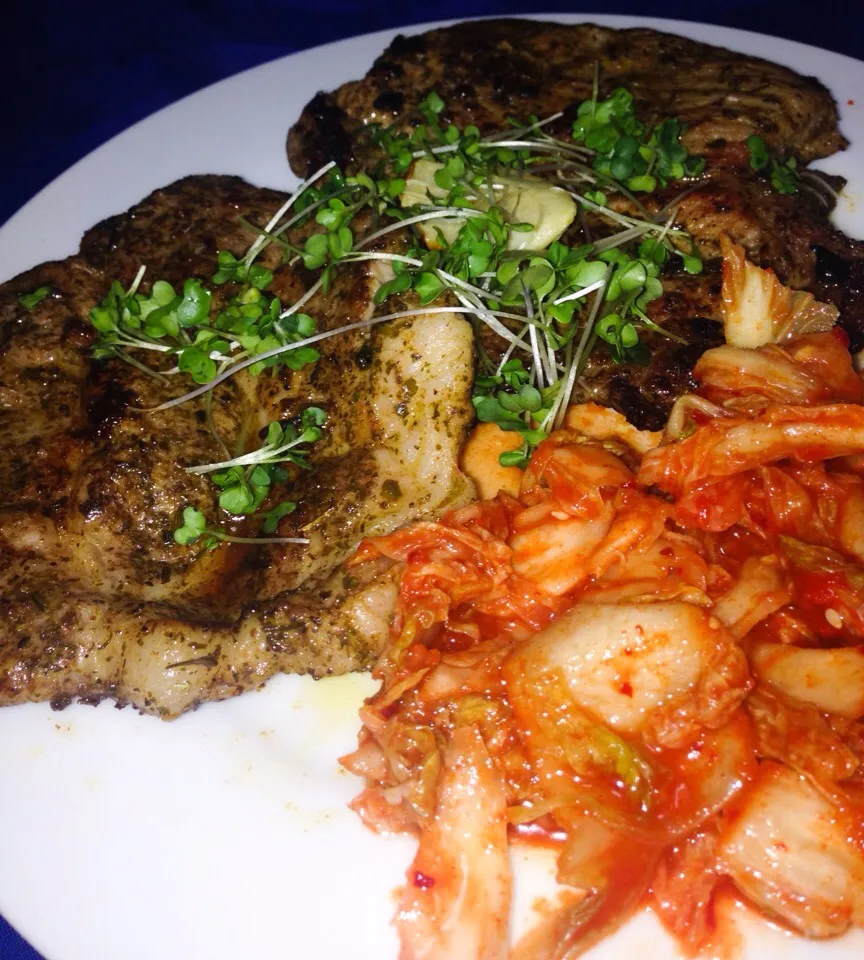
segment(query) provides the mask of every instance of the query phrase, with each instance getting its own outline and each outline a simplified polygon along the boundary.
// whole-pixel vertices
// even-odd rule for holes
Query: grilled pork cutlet
[[[142,264],[149,280],[166,279],[179,289],[188,276],[210,282],[218,249],[243,255],[252,237],[237,216],[265,223],[287,198],[233,178],[201,176],[181,180],[86,233],[77,256],[35,268],[0,287],[0,553],[0,702],[112,698],[165,717],[258,686],[274,672],[339,673],[368,667],[385,638],[396,590],[394,571],[378,564],[345,569],[340,565],[364,535],[379,533],[470,495],[470,484],[458,471],[457,457],[471,420],[472,341],[469,323],[455,314],[439,313],[352,331],[323,341],[320,360],[298,371],[268,370],[255,378],[243,372],[215,389],[210,430],[203,397],[157,413],[153,408],[189,389],[186,377],[167,384],[117,359],[93,361],[91,347],[96,334],[87,315],[116,278],[127,288]],[[289,421],[311,404],[325,408],[329,418],[324,438],[311,449],[309,470],[296,469],[273,492],[273,501],[297,500],[298,510],[280,521],[279,536],[308,538],[309,544],[182,546],[172,538],[185,506],[195,506],[209,518],[219,517],[215,485],[185,467],[226,460],[224,448],[259,446],[258,433],[272,420]],[[328,296],[315,295],[304,307],[323,331],[367,319],[379,281],[364,262],[340,268]],[[301,267],[280,266],[280,252],[273,246],[258,261],[274,270],[273,291],[286,304],[296,302],[315,278]],[[45,284],[52,293],[28,311],[18,297]],[[214,296],[231,296],[236,286],[215,287]],[[239,522],[231,533],[256,536]]]
[[[591,98],[596,70],[601,100],[623,85],[633,96],[636,113],[647,125],[676,116],[686,128],[681,141],[690,153],[707,159],[703,175],[643,201],[651,214],[669,204],[677,209],[676,222],[689,231],[706,263],[703,275],[665,278],[666,295],[649,310],[652,319],[687,342],[683,345],[647,331],[641,336],[652,356],[647,366],[615,364],[604,349],[595,350],[573,396],[614,406],[640,428],[660,429],[677,395],[694,386],[690,372],[699,355],[722,337],[718,236],[724,232],[743,245],[754,262],[773,268],[783,282],[838,305],[854,351],[864,348],[864,245],[835,231],[829,220],[836,183],[805,172],[800,193],[784,197],[750,169],[747,137],[756,134],[780,157],[794,157],[802,164],[845,148],[847,143],[837,125],[837,107],[820,82],[773,63],[676,36],[647,29],[616,30],[589,24],[570,25],[522,20],[472,21],[392,41],[365,77],[314,97],[288,135],[288,155],[293,170],[301,177],[333,158],[350,170],[375,162],[381,157],[367,130],[370,123],[408,132],[422,120],[416,106],[432,90],[439,94],[445,105],[441,122],[477,126],[485,136],[506,129],[511,118],[563,116],[543,129],[565,140],[579,103]],[[563,239],[574,246],[589,240],[576,222]],[[485,347],[493,356],[502,343],[489,335]],[[595,238],[603,227],[588,217]]]
[[[499,19],[471,21],[413,36],[397,36],[362,79],[319,94],[308,104],[288,136],[288,155],[293,170],[303,177],[332,158],[347,168],[363,166],[376,157],[364,129],[371,122],[407,131],[422,120],[416,108],[428,91],[436,90],[446,105],[445,119],[461,127],[474,123],[484,135],[507,129],[509,118],[546,117],[565,110],[559,130],[566,129],[577,105],[591,98],[596,68],[599,72],[601,99],[621,85],[633,94],[637,113],[649,124],[674,115],[688,126],[682,142],[691,154],[746,161],[745,139],[754,133],[763,137],[769,148],[783,155],[790,153],[806,161],[830,155],[847,145],[837,126],[837,111],[831,95],[818,81],[771,62],[650,29],[617,30],[590,24],[571,25],[527,20]]]

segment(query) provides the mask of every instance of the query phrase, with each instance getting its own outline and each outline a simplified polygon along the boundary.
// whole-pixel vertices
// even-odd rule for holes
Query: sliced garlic
[[[544,249],[560,237],[576,216],[577,207],[570,195],[562,189],[537,178],[496,176],[491,186],[496,205],[502,208],[514,222],[529,223],[533,225],[532,231],[511,232],[507,249],[514,250],[538,251]],[[435,173],[444,166],[428,159],[419,159],[413,166],[400,199],[402,207],[430,203],[446,196],[448,192],[435,183]],[[453,243],[466,219],[457,217],[428,220],[417,225],[426,244],[431,249],[440,249],[439,231],[447,243]],[[485,194],[488,189],[484,186],[481,191],[484,195],[472,201],[476,209],[485,210],[490,205]]]

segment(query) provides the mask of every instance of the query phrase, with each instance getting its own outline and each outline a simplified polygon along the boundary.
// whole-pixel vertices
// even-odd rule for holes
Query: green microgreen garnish
[[[516,450],[504,453],[499,458],[502,465],[524,467],[527,463],[531,449],[547,436],[545,431],[532,425],[541,422],[548,412],[548,407],[544,407],[544,397],[539,389],[527,382],[532,378],[520,359],[510,359],[503,364],[495,374],[476,377],[472,402],[479,421],[494,423],[507,432],[518,432],[523,440],[523,446]]]
[[[417,109],[426,119],[427,123],[433,124],[437,122],[438,115],[442,113],[445,107],[444,101],[441,98],[435,91],[430,91],[419,103]]]
[[[218,285],[228,282],[248,283],[250,287],[254,288],[260,291],[266,289],[273,280],[272,272],[262,267],[247,263],[243,260],[238,261],[230,251],[223,250],[218,253],[217,258],[218,268],[212,277],[213,283]]]
[[[173,537],[176,543],[183,545],[190,545],[201,539],[207,549],[214,549],[221,542],[256,545],[267,543],[285,543],[304,544],[309,542],[305,538],[258,537],[254,538],[230,535],[223,530],[209,527],[204,513],[196,508],[190,506],[185,508],[183,512],[183,523],[174,532]]]
[[[587,359],[586,345],[598,339],[605,344],[615,363],[647,364],[650,354],[639,338],[641,330],[651,330],[677,340],[676,336],[652,323],[646,312],[650,303],[662,295],[661,268],[671,254],[660,235],[644,237],[633,255],[614,245],[598,253],[593,245],[571,248],[557,241],[541,255],[503,258],[490,285],[490,292],[504,304],[526,301],[526,316],[544,321],[528,330],[534,364],[529,373],[520,359],[509,359],[492,374],[476,378],[473,400],[478,419],[521,434],[524,445],[501,456],[502,465],[524,465],[532,449],[562,417],[574,384]],[[588,316],[580,316],[589,294],[598,291]],[[578,344],[574,341],[581,324],[582,336]]]
[[[572,127],[573,139],[594,152],[592,167],[604,177],[624,184],[633,192],[652,193],[658,185],[665,187],[669,181],[698,175],[704,167],[704,158],[690,157],[679,141],[684,129],[676,118],[668,118],[655,126],[650,134],[635,114],[632,95],[625,88],[619,88],[605,101],[598,101],[596,91],[592,99],[581,104]]]
[[[232,518],[257,515],[261,523],[261,533],[274,534],[281,519],[296,509],[296,501],[280,501],[264,513],[260,508],[275,486],[286,481],[289,476],[281,464],[290,463],[302,469],[309,469],[308,457],[311,445],[320,440],[327,417],[322,408],[311,406],[302,411],[299,424],[272,422],[268,426],[264,443],[256,450],[226,461],[187,468],[187,472],[194,474],[211,474],[211,479],[218,492],[219,507]],[[173,533],[177,543],[191,543],[205,534],[211,538],[207,546],[215,546],[218,541],[227,539],[224,532],[203,526],[203,514],[196,510],[187,517],[188,509],[184,514],[184,524]],[[242,542],[252,542],[251,537]]]
[[[373,297],[377,306],[396,296],[412,296],[423,306],[448,295],[461,305],[457,309],[488,325],[508,343],[505,365],[515,350],[530,360],[529,381],[516,389],[505,381],[483,386],[486,379],[503,373],[483,369],[474,398],[479,417],[519,432],[526,439],[522,453],[508,453],[508,462],[524,461],[532,446],[562,418],[578,375],[596,341],[603,343],[616,363],[646,363],[649,356],[639,334],[645,329],[671,337],[648,318],[647,306],[662,294],[661,271],[671,257],[679,256],[686,271],[697,273],[703,264],[689,235],[667,224],[626,215],[608,206],[610,194],[618,192],[632,199],[628,186],[615,178],[637,179],[629,186],[644,192],[668,181],[697,173],[703,162],[688,157],[680,142],[682,127],[674,118],[657,124],[649,135],[633,111],[632,96],[619,90],[608,101],[583,104],[576,134],[587,142],[582,146],[548,137],[536,117],[516,133],[481,139],[477,129],[440,125],[444,102],[432,93],[417,107],[421,120],[410,135],[372,126],[369,133],[384,155],[374,179],[364,174],[337,180],[341,194],[317,192],[315,221],[323,229],[308,236],[298,250],[282,239],[286,252],[320,274],[323,284],[340,264],[366,259],[388,261],[394,272]],[[539,161],[560,158],[568,171],[574,168],[581,193],[564,177],[565,187],[586,211],[624,229],[598,241],[571,247],[556,241],[543,250],[521,251],[512,238],[535,229],[535,224],[514,220],[497,202],[497,171],[530,170]],[[434,193],[420,193],[417,206],[394,207],[393,199],[406,184],[406,175],[416,157],[434,158]],[[356,213],[365,206],[396,221],[363,236],[352,229]],[[369,245],[396,230],[410,238],[403,255],[367,252]],[[249,359],[240,358],[213,381],[218,382],[249,365]],[[411,309],[373,318],[369,324],[419,312]],[[299,347],[340,332],[342,328],[296,342]],[[292,345],[262,353],[289,357]],[[275,236],[283,231],[271,222],[266,229]],[[170,405],[202,393],[202,387]],[[298,200],[296,209],[313,209]]]
[[[762,138],[756,135],[751,135],[746,141],[750,156],[750,165],[753,170],[760,171],[766,167],[770,162],[771,157],[766,144]]]
[[[312,318],[304,314],[284,315],[280,301],[266,296],[261,290],[272,282],[272,273],[268,270],[239,261],[228,251],[219,251],[219,268],[213,278],[216,283],[245,281],[244,286],[215,317],[211,317],[212,293],[199,279],[187,279],[180,294],[163,279],[153,283],[149,296],[138,292],[145,272],[143,266],[128,291],[115,280],[104,300],[90,311],[90,321],[99,334],[93,346],[93,354],[98,359],[117,357],[133,363],[129,353],[132,349],[158,352],[176,359],[176,368],[153,369],[136,362],[136,366],[162,379],[177,373],[187,374],[196,384],[210,383],[221,368],[233,361],[266,352],[277,346],[293,343],[312,334],[315,326]],[[270,358],[252,366],[251,373],[255,376],[267,367],[282,363],[295,370],[318,359],[318,351],[308,348],[290,353],[284,359]]]
[[[183,545],[188,545],[196,542],[199,538],[209,536],[213,539],[213,547],[218,541],[219,531],[208,531],[205,514],[194,507],[186,507],[183,512],[183,524],[175,530],[173,536],[176,543]]]
[[[794,157],[791,157],[782,163],[775,162],[772,168],[770,177],[772,185],[779,193],[790,195],[798,192],[800,179],[796,168],[798,163]]]
[[[47,298],[51,292],[51,288],[47,285],[43,285],[34,290],[30,293],[19,296],[18,301],[25,309],[30,310],[43,300]]]
[[[308,468],[308,445],[319,441],[323,434],[322,428],[326,422],[326,414],[320,407],[310,406],[304,410],[301,416],[299,428],[290,422],[283,425],[276,421],[271,422],[268,427],[265,441],[259,449],[226,461],[187,468],[187,472],[194,474],[205,474],[237,467],[267,465],[289,462],[304,468]]]
[[[750,165],[753,170],[758,172],[765,171],[769,174],[770,181],[774,189],[779,193],[789,195],[798,193],[800,183],[800,176],[797,169],[797,161],[793,156],[782,161],[770,153],[764,140],[756,135],[751,135],[746,141],[750,156]]]
[[[164,380],[182,373],[199,386],[156,407],[154,413],[207,394],[208,424],[213,387],[246,369],[255,376],[278,365],[286,375],[318,360],[322,340],[390,321],[440,312],[457,312],[494,331],[507,346],[498,365],[478,345],[481,361],[472,400],[478,419],[520,434],[522,446],[501,456],[501,464],[524,466],[534,446],[561,422],[592,349],[599,343],[617,363],[647,363],[649,350],[639,336],[646,330],[677,339],[650,320],[649,307],[663,292],[661,272],[677,256],[687,272],[698,273],[703,264],[691,237],[674,226],[674,205],[653,219],[635,196],[699,173],[704,161],[686,155],[680,121],[669,117],[648,130],[636,115],[631,94],[621,88],[604,102],[594,98],[579,108],[572,139],[555,139],[544,129],[558,117],[510,121],[513,129],[482,138],[478,129],[443,123],[446,105],[433,90],[418,105],[410,134],[369,124],[366,132],[381,154],[373,171],[346,176],[331,162],[315,172],[263,227],[240,220],[256,234],[244,256],[219,250],[211,283],[230,286],[217,311],[206,283],[190,277],[179,291],[162,280],[142,294],[143,267],[128,290],[115,282],[90,319],[99,335],[93,349],[96,357],[118,357]],[[260,449],[221,462],[188,468],[194,474],[211,474],[220,510],[229,517],[257,518],[261,534],[272,535],[297,503],[283,499],[264,509],[287,478],[286,463],[304,470],[310,445],[320,439],[325,414],[315,407],[305,410],[298,425],[271,423]],[[336,271],[368,260],[393,269],[372,298],[377,309],[394,297],[406,298],[405,308],[321,332],[305,309],[315,295],[327,293]],[[235,538],[190,506],[174,535],[177,543],[262,542],[262,538]],[[280,250],[283,264],[300,264],[313,275],[304,295],[287,307],[269,293]],[[578,212],[586,242],[573,245],[557,240]],[[379,241],[396,232],[404,241],[399,253],[381,251]],[[164,357],[150,368],[131,354],[146,350]],[[607,228],[595,241],[585,222],[586,214]],[[272,246],[267,268],[255,261]],[[413,165],[420,158],[427,168],[421,177]],[[624,214],[616,196],[639,215]]]

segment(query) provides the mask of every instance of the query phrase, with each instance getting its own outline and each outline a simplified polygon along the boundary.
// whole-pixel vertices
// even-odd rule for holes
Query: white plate
[[[57,714],[44,704],[0,710],[0,912],[51,960],[283,960],[290,958],[395,960],[398,949],[390,921],[396,888],[413,853],[410,840],[375,838],[345,807],[360,784],[339,770],[335,758],[354,746],[357,707],[374,686],[366,675],[313,683],[306,678],[278,677],[262,692],[206,707],[171,724],[109,707],[75,706]],[[186,174],[211,172],[241,175],[254,183],[289,189],[295,182],[283,153],[286,132],[312,94],[363,74],[397,31],[385,31],[306,51],[240,74],[187,98],[131,128],[84,159],[41,192],[0,230],[0,275],[3,279],[44,260],[72,254],[83,231],[103,217],[123,210],[153,189]],[[853,181],[835,219],[849,233],[864,233],[864,63],[792,42],[718,27],[644,18],[555,16],[542,19],[590,20],[611,26],[647,25],[768,58],[823,79],[839,101],[842,127],[854,146],[821,166]],[[864,936],[810,945],[759,922],[746,921],[749,958],[860,958]],[[596,960],[641,954],[657,960],[676,954],[654,918],[645,913],[590,955]],[[538,890],[549,885],[540,864],[523,865],[519,854],[519,926]],[[223,116],[233,118],[227,135]]]

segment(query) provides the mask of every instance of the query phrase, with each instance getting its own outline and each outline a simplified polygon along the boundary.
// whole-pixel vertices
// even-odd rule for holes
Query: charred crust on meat
[[[303,127],[303,141],[310,151],[318,156],[325,156],[330,160],[334,160],[343,168],[349,167],[354,159],[351,139],[347,133],[345,113],[329,94],[320,91],[307,106],[299,122]],[[294,148],[289,135],[287,150],[292,167],[302,162],[299,156],[293,156]]]
[[[402,110],[404,103],[404,96],[400,91],[386,90],[377,96],[373,103],[373,107],[378,111],[382,111],[395,114]]]
[[[815,278],[818,283],[828,285],[844,285],[848,283],[851,277],[852,267],[850,262],[834,251],[828,249],[823,246],[817,244],[812,247],[816,258],[815,265]]]
[[[374,357],[372,346],[370,341],[366,341],[357,351],[355,355],[355,362],[358,368],[362,370],[368,369],[372,364]]]
[[[102,439],[109,433],[113,425],[120,420],[134,399],[134,394],[105,371],[105,365],[94,364],[93,373],[93,386],[88,391],[86,402],[86,412],[87,430],[94,439]]]
[[[461,125],[474,122],[484,133],[503,128],[512,114],[544,116],[590,98],[594,62],[602,62],[600,96],[607,96],[615,86],[629,86],[650,122],[662,115],[678,115],[690,128],[690,146],[698,153],[722,150],[733,135],[742,141],[758,130],[778,153],[809,160],[828,155],[847,144],[837,129],[837,113],[831,97],[818,80],[802,77],[787,68],[681,37],[641,28],[617,31],[590,24],[569,25],[522,20],[494,19],[456,25],[409,37],[398,37],[376,60],[367,75],[328,94],[318,94],[304,110],[287,141],[292,170],[304,177],[329,159],[363,161],[365,124],[376,121],[384,108],[404,130],[416,122],[416,105],[433,87],[448,107],[448,120]],[[326,135],[321,133],[321,116],[332,124]],[[339,141],[336,152],[326,140],[329,136]],[[691,104],[687,90],[695,91]]]

